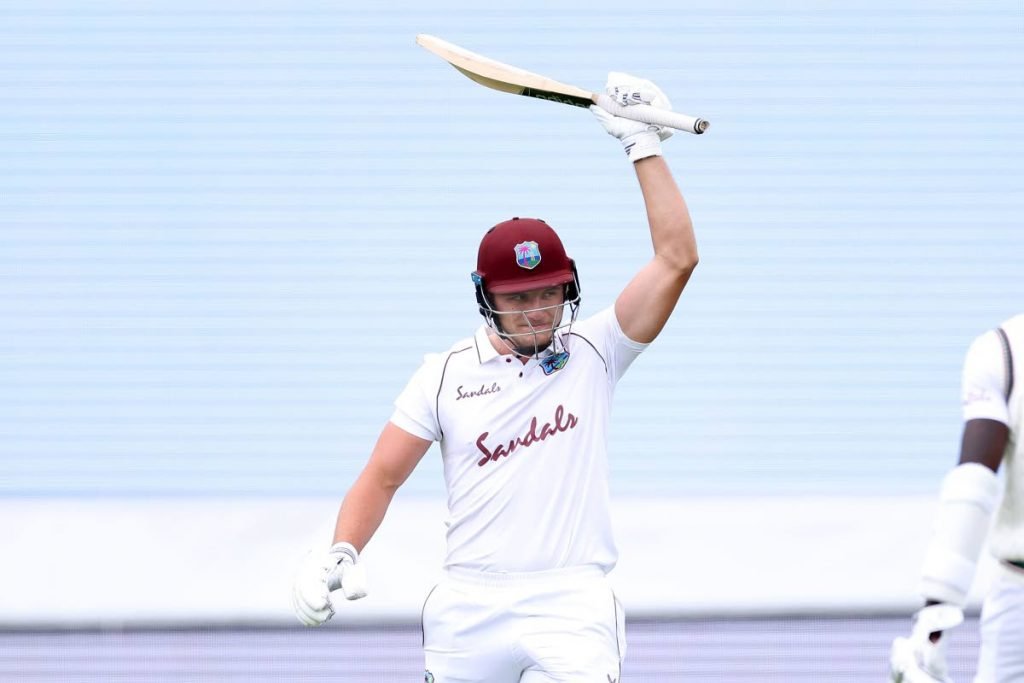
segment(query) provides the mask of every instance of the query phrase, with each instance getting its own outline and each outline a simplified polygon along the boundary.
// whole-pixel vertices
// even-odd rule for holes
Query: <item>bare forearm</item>
[[[339,511],[335,529],[334,542],[344,541],[351,543],[360,553],[380,526],[395,493],[408,477],[430,446],[432,442],[404,431],[389,421],[384,427],[367,464],[347,494]]]
[[[357,480],[345,497],[339,511],[335,529],[334,542],[347,541],[361,552],[381,524],[397,487],[382,486],[372,480],[363,473]]]
[[[685,201],[664,159],[659,155],[637,161],[634,166],[641,188],[648,217],[655,255],[666,262],[670,267],[688,275],[696,266],[698,259],[697,247],[691,218]]]

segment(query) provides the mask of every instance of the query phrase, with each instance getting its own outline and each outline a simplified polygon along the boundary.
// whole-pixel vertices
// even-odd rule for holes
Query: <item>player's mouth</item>
[[[549,322],[545,324],[536,324],[532,326],[523,326],[518,328],[517,334],[521,336],[543,335],[551,333],[551,323]]]

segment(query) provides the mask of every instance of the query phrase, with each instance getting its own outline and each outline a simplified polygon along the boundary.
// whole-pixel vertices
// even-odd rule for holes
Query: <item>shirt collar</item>
[[[486,324],[482,324],[477,330],[474,337],[478,358],[481,365],[484,364],[500,355],[490,341],[488,333],[488,328]]]

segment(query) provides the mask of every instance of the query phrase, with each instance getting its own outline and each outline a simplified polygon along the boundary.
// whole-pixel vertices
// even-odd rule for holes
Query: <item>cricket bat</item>
[[[624,106],[619,104],[604,93],[595,93],[542,76],[480,55],[431,35],[419,34],[416,38],[417,44],[445,60],[456,69],[472,80],[491,89],[581,107],[588,107],[595,104],[608,112],[621,117],[696,134],[703,134],[709,126],[709,121],[643,104]]]

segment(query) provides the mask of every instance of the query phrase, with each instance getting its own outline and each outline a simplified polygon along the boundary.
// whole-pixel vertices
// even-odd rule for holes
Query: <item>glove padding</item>
[[[911,635],[894,639],[891,651],[890,663],[891,681],[895,683],[953,683],[948,674],[946,660],[946,653],[949,637],[946,631],[962,623],[964,616],[961,608],[948,604],[938,604],[924,607],[915,614]],[[930,633],[943,631],[936,642],[931,642]]]
[[[335,613],[330,597],[333,590],[339,589],[347,600],[358,600],[367,594],[365,569],[358,562],[358,553],[350,543],[340,542],[333,545],[327,553],[311,551],[305,557],[295,577],[292,595],[293,608],[299,621],[307,626],[319,626],[328,621]]]
[[[661,154],[661,143],[673,134],[672,128],[639,122],[613,115],[593,104],[589,108],[607,132],[621,141],[629,159],[634,162],[644,158]],[[662,91],[650,81],[619,72],[610,72],[606,85],[606,92],[616,103],[626,106],[645,104],[671,111],[671,103]]]

